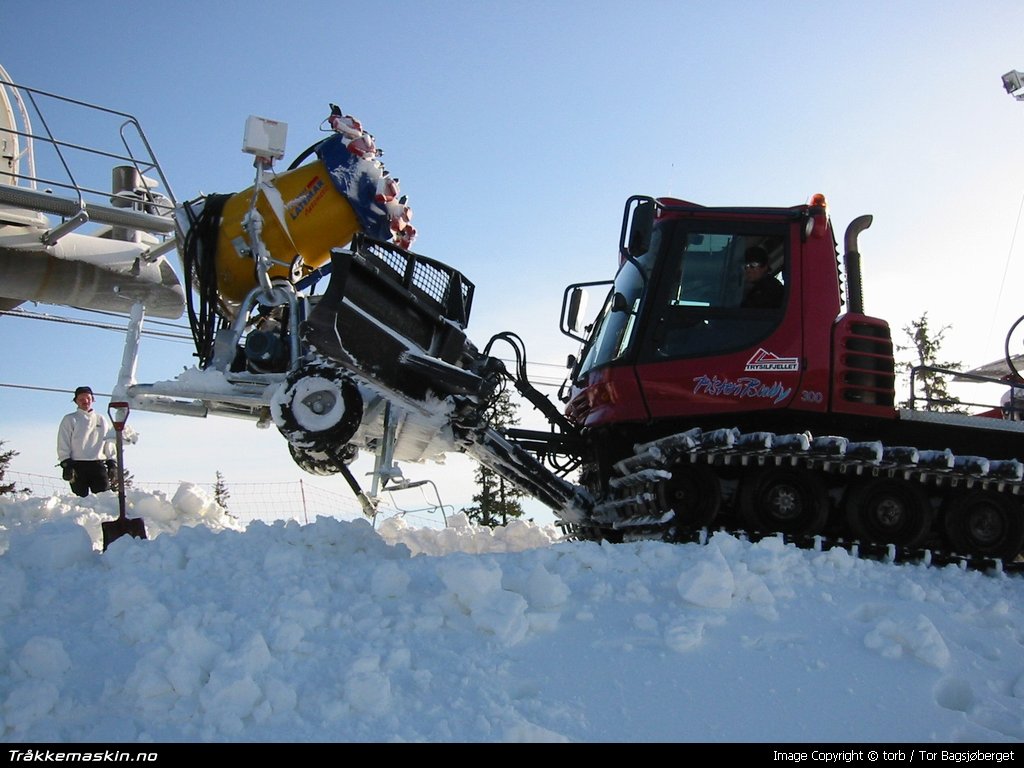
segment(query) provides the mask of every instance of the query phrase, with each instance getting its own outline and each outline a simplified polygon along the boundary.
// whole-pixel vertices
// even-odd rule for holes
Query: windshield
[[[634,260],[626,261],[621,268],[598,316],[594,322],[594,332],[584,353],[578,374],[582,375],[593,368],[622,358],[630,348],[636,328],[642,294],[661,242],[661,231],[654,230],[648,251]]]
[[[785,281],[788,269],[786,229],[777,225],[745,223],[741,226],[694,221],[665,222],[653,230],[649,250],[634,262],[624,263],[595,323],[592,339],[586,350],[578,374],[632,356],[639,362],[726,352],[746,346],[767,335],[780,321],[786,297]]]

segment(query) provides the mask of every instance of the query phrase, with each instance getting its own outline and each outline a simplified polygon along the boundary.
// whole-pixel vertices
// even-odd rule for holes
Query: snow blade
[[[106,551],[111,543],[125,535],[129,535],[134,538],[146,540],[147,536],[143,518],[127,518],[122,514],[115,520],[101,523],[103,538],[103,551]]]

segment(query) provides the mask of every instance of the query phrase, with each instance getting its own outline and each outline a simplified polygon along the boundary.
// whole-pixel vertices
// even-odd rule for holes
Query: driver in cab
[[[744,277],[745,287],[741,307],[762,309],[775,308],[781,306],[784,290],[783,285],[770,274],[767,251],[758,246],[754,246],[747,249],[744,264]]]

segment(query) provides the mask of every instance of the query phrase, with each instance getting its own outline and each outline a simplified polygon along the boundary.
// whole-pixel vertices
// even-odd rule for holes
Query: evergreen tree
[[[473,476],[480,490],[472,497],[475,504],[463,510],[471,521],[490,527],[504,526],[512,519],[520,518],[524,513],[520,499],[524,496],[523,492],[492,470],[480,464]],[[503,391],[487,406],[485,413],[486,420],[491,426],[499,429],[517,424],[516,406],[507,392]]]
[[[11,450],[2,450],[5,441],[0,440],[0,495],[9,494],[13,494],[18,492],[31,493],[31,489],[28,488],[16,489],[16,483],[12,482],[8,483],[4,483],[5,475],[13,457],[19,455],[17,451]]]
[[[222,473],[218,470],[216,473],[216,480],[214,488],[214,500],[220,507],[226,511],[228,510],[228,501],[230,494],[228,490]]]
[[[896,347],[898,351],[905,352],[910,351],[915,355],[913,360],[899,364],[896,368],[909,376],[913,368],[920,366],[957,371],[962,369],[962,363],[942,361],[940,357],[940,350],[946,332],[951,326],[944,326],[934,333],[929,327],[926,311],[921,316],[902,329],[912,344]],[[932,370],[919,370],[914,373],[914,384],[913,393],[919,401],[923,397],[925,403],[924,410],[942,412],[963,413],[967,411],[961,406],[961,401],[948,390],[947,374]],[[918,407],[917,402],[909,398],[899,405],[909,408]]]
[[[130,471],[126,468],[123,468],[124,486],[126,491],[133,488],[134,478]],[[115,470],[110,479],[110,490],[116,493],[120,492],[119,478]]]

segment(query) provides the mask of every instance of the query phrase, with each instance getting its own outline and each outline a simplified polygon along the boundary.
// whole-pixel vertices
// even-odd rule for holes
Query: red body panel
[[[856,314],[843,315],[844,301],[834,234],[824,208],[710,210],[679,201],[659,201],[688,207],[682,214],[691,227],[698,226],[705,209],[709,220],[737,222],[740,226],[787,220],[786,295],[783,311],[767,333],[747,347],[633,364],[623,360],[588,371],[565,411],[573,422],[588,427],[627,422],[636,422],[788,410],[823,414],[831,412],[896,418],[893,406],[892,348],[886,322]],[[655,226],[669,226],[674,214],[671,210],[658,216]]]
[[[642,421],[649,417],[642,393],[638,385],[634,368],[627,366],[619,366],[600,369],[591,373],[588,378],[586,387],[575,392],[566,409],[566,415],[574,423],[587,426],[624,421]]]

